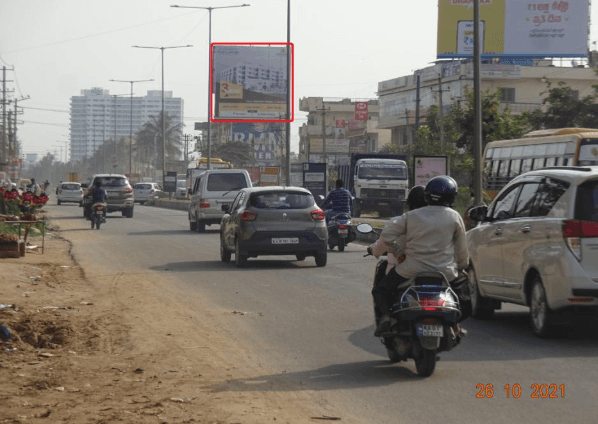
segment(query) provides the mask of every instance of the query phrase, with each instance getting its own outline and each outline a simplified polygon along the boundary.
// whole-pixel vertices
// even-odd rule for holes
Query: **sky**
[[[206,121],[208,92],[209,14],[207,10],[174,8],[170,5],[205,7],[237,6],[247,2],[250,6],[212,11],[211,42],[287,42],[287,0],[67,0],[0,0],[0,67],[7,66],[7,89],[12,90],[11,99],[30,98],[17,103],[24,108],[18,128],[23,153],[63,153],[69,141],[69,121],[70,97],[81,95],[81,90],[99,87],[110,90],[110,94],[130,94],[130,84],[108,80],[155,80],[134,84],[134,96],[144,96],[147,90],[160,90],[162,78],[160,49],[133,49],[132,45],[162,47],[193,45],[189,48],[166,49],[164,55],[164,88],[184,100],[184,133],[195,135],[194,122]],[[294,45],[294,100],[295,119],[291,126],[292,151],[298,151],[299,128],[307,119],[307,114],[298,110],[299,99],[306,97],[376,99],[378,82],[409,74],[436,61],[437,0],[291,0],[290,27],[291,41]],[[598,31],[591,25],[589,41],[598,41]],[[591,21],[598,23],[598,7],[591,8]]]

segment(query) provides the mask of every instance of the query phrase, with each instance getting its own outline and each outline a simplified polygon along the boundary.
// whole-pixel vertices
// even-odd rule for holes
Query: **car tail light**
[[[210,203],[204,203],[200,201],[199,207],[202,208],[210,208]]]
[[[154,189],[150,190],[150,194],[154,194],[154,190],[152,190]]]
[[[59,189],[58,192],[60,195],[62,193],[62,189]]]
[[[318,209],[311,212],[310,213],[311,218],[315,221],[318,221],[325,220],[326,216],[324,212],[320,209]]]
[[[582,250],[581,239],[584,238],[598,237],[598,223],[585,221],[573,220],[565,220],[563,223],[562,233],[567,245],[578,261],[581,261],[582,257]]]
[[[132,193],[133,191],[134,190],[130,187],[127,188],[123,191],[126,193]]]
[[[442,299],[428,298],[424,298],[419,301],[421,306],[424,311],[433,311],[443,306],[444,306],[444,300]]]
[[[245,211],[241,214],[241,218],[244,222],[248,222],[253,221],[256,219],[257,215],[257,213],[252,211]]]
[[[348,229],[348,226],[343,224],[341,224],[337,227],[340,229]]]
[[[79,189],[80,193],[81,194],[82,194],[83,196],[84,192],[82,188],[80,191]],[[60,189],[59,192],[60,193],[61,193]]]

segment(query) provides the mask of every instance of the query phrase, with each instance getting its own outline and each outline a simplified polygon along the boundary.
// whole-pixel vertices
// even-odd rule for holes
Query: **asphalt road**
[[[217,389],[244,391],[314,391],[326,402],[366,423],[582,423],[596,423],[598,330],[582,329],[564,337],[542,340],[533,335],[528,324],[528,309],[515,306],[503,306],[492,321],[467,320],[464,325],[471,333],[454,351],[441,353],[434,375],[428,378],[417,377],[413,361],[391,365],[380,342],[374,337],[370,289],[375,262],[372,257],[363,258],[364,246],[349,244],[344,252],[329,251],[327,267],[317,268],[312,257],[300,262],[289,256],[251,258],[244,269],[236,269],[233,261],[225,265],[219,258],[219,225],[210,226],[204,234],[190,233],[186,212],[136,205],[134,219],[122,218],[119,213],[109,214],[108,221],[99,231],[89,229],[89,222],[82,219],[82,209],[74,205],[47,207],[74,244],[74,253],[83,266],[105,275],[138,272],[156,272],[171,282],[173,289],[192,295],[200,293],[222,312],[223,322],[232,333],[231,342],[250,346],[251,354],[267,372],[251,380],[232,380]],[[557,385],[559,390],[548,393],[542,384]],[[506,384],[510,386],[511,396],[507,396]]]

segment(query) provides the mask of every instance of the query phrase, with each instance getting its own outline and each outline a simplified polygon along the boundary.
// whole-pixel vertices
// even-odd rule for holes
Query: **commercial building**
[[[417,125],[425,124],[427,112],[432,105],[438,106],[440,114],[446,114],[455,104],[469,101],[466,97],[466,88],[473,92],[473,63],[469,59],[441,62],[411,74],[380,82],[378,86],[380,113],[378,128],[392,130],[392,144],[405,145],[412,143]],[[556,60],[545,59],[543,60],[526,60],[524,65],[494,63],[483,63],[481,67],[481,92],[501,90],[501,108],[509,107],[512,113],[519,114],[524,110],[531,111],[542,108],[542,102],[546,95],[547,89],[546,82],[552,82],[554,87],[560,80],[573,90],[574,95],[580,99],[594,93],[593,85],[597,78],[592,68],[574,61],[561,62]]]
[[[335,165],[341,157],[349,157],[351,153],[365,153],[376,152],[390,143],[391,130],[379,130],[378,121],[380,108],[378,99],[363,99],[308,97],[300,99],[299,109],[304,112],[308,112],[307,123],[302,125],[299,130],[300,139],[299,154],[299,161],[317,163],[324,161],[323,134],[326,140],[326,155],[329,164]]]
[[[98,88],[81,90],[81,95],[71,97],[70,123],[70,133],[71,143],[70,150],[71,160],[77,161],[90,156],[105,142],[129,138],[132,118],[133,135],[153,116],[159,117],[162,107],[162,92],[158,90],[150,90],[145,97],[133,97],[132,116],[131,112],[131,95],[111,95],[108,90]],[[183,123],[183,99],[173,97],[172,91],[164,91],[164,111],[178,123]]]

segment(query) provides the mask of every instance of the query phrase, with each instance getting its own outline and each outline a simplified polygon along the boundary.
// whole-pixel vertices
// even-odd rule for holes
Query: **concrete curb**
[[[168,209],[179,210],[184,211],[188,211],[189,207],[189,201],[174,200],[164,199],[157,199],[155,200],[146,202],[145,205]],[[374,242],[378,239],[378,235],[374,233],[363,234],[357,232],[356,242],[360,242],[370,244]],[[364,223],[364,222],[372,224],[385,222],[385,220],[375,219],[367,219],[359,218],[353,227],[359,223]],[[379,228],[377,231],[380,232]]]

